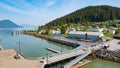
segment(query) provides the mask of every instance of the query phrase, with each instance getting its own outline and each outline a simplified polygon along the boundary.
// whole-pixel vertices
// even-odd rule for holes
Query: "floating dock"
[[[61,53],[61,52],[52,48],[48,48],[50,47],[46,48],[46,49],[56,53]]]

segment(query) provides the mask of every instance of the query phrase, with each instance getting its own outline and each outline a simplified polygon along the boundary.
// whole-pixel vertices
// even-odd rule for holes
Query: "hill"
[[[109,6],[105,5],[100,5],[102,6],[89,6],[76,11],[67,15],[60,18],[58,18],[46,24],[45,26],[51,27],[52,26],[59,26],[65,24],[74,23],[78,23],[93,22],[100,22],[116,19],[120,19],[120,8],[116,7]]]
[[[23,26],[20,26],[9,20],[1,20],[0,23],[0,28],[19,28]]]

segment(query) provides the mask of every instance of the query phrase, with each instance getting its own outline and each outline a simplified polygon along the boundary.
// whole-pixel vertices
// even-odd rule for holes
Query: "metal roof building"
[[[68,38],[79,39],[83,39],[96,40],[104,36],[102,32],[69,32],[68,34]]]

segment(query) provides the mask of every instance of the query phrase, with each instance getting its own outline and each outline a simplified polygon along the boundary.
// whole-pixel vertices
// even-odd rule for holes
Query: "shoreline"
[[[22,34],[31,35],[35,37],[40,38],[47,40],[48,40],[48,39],[50,36],[37,33],[38,32],[25,32]]]
[[[1,63],[0,64],[0,68],[42,68],[43,64],[42,65],[39,61],[41,60],[39,59],[33,59],[35,60],[31,59],[25,57],[16,50],[17,49],[10,49],[8,50],[1,50],[0,53],[0,62],[3,62]],[[14,56],[15,56],[17,52],[19,53],[20,59],[15,59]]]
[[[48,41],[50,41],[61,44],[65,44],[64,45],[76,48],[76,47],[81,46],[79,44],[72,42],[62,40],[57,38],[58,37],[52,37],[54,36],[40,34],[36,32],[24,32],[24,34],[29,35],[31,35],[35,37],[44,39]]]
[[[50,37],[47,35],[43,35],[39,34],[36,32],[28,32],[24,34],[31,35],[32,35],[38,38],[43,38],[41,39],[49,40]],[[115,47],[113,44],[113,43],[110,45],[110,49],[109,47],[108,50],[113,51],[118,47],[120,47],[120,46]],[[111,41],[108,42],[110,43],[106,43],[106,44],[110,44]],[[112,60],[108,60],[106,61],[110,61]],[[107,59],[107,57],[104,58]],[[56,42],[59,43],[61,42]],[[55,42],[54,40],[53,42]],[[112,41],[114,42],[116,41]],[[98,56],[97,58],[99,58]],[[103,58],[102,60],[104,60]],[[54,39],[54,38],[53,37],[53,39]],[[114,48],[113,49],[113,47],[114,47]],[[93,59],[94,59],[94,58],[93,57]]]
[[[95,55],[98,59],[99,58],[103,60],[106,60],[115,62],[120,63],[120,49],[116,51],[107,50],[103,49],[99,49],[101,50],[96,51]]]

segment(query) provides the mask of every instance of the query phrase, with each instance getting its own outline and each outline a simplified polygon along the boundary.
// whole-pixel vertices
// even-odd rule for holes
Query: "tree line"
[[[43,29],[52,29],[56,27],[60,28],[65,25],[67,24],[68,26],[72,24],[71,23],[75,24],[79,24],[87,26],[88,25],[93,24],[93,22],[104,22],[105,21],[117,19],[120,20],[120,8],[116,7],[115,7],[104,5],[100,6],[89,6],[78,10],[65,16],[58,18],[44,25],[39,27],[38,30]],[[103,25],[102,23],[101,25]],[[91,23],[88,23],[89,22]]]

